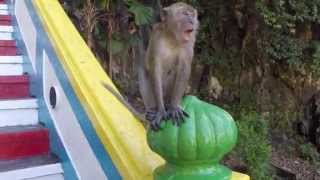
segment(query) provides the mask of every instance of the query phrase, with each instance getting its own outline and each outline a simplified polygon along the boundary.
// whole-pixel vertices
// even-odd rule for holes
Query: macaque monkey
[[[194,46],[196,38],[196,34],[199,23],[197,17],[197,11],[191,6],[185,3],[179,2],[164,8],[161,13],[161,21],[153,26],[153,28],[145,58],[139,70],[139,87],[146,110],[146,119],[150,124],[151,129],[156,131],[160,129],[161,121],[170,118],[175,125],[180,125],[188,115],[179,106],[181,100],[187,87],[190,75],[192,61],[194,54]],[[110,90],[110,87],[104,86]]]

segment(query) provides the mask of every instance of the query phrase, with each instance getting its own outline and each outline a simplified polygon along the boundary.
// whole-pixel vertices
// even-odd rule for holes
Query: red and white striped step
[[[0,47],[16,47],[16,41],[14,40],[0,40]]]
[[[11,40],[15,39],[13,37],[14,28],[12,26],[12,17],[9,15],[4,14],[3,11],[8,11],[6,10],[1,9],[2,6],[5,6],[2,4],[0,4],[0,40]]]
[[[29,97],[29,76],[27,75],[23,75],[19,76],[0,76],[0,99],[10,99],[24,98]]]
[[[15,56],[17,55],[17,51],[16,42],[13,40],[0,40],[0,56]],[[1,32],[1,27],[7,27],[7,26],[0,26],[0,34]],[[9,27],[11,26],[8,26],[8,28]]]
[[[23,75],[24,71],[23,70],[23,57],[21,56],[0,56],[0,76],[16,76]]]
[[[0,40],[0,72],[0,76],[13,76],[22,75],[23,73],[23,60],[22,56],[17,56],[17,50],[16,41],[13,40]],[[3,35],[4,34],[0,32],[0,39],[1,39],[1,35]],[[1,25],[0,28],[1,30]]]
[[[9,15],[8,6],[7,4],[6,4],[2,1],[0,1],[0,15]]]
[[[0,9],[8,10],[9,9],[7,4],[1,4],[0,2]]]
[[[17,160],[1,161],[0,159],[0,179],[7,180],[16,180],[20,179],[35,180],[63,180],[63,170],[58,158],[51,154],[50,155],[46,155],[36,156],[29,158],[25,158]]]
[[[38,106],[37,99],[29,97],[29,75],[24,75],[23,68],[23,57],[18,55],[18,50],[16,42],[13,35],[14,31],[14,27],[12,27],[12,18],[9,14],[8,7],[5,3],[9,1],[4,0],[0,0],[0,179],[9,179],[50,180],[64,180],[62,167],[57,158],[51,158],[50,151],[49,134],[48,129],[40,125],[38,119]]]
[[[12,25],[12,20],[10,15],[0,15],[0,25]]]
[[[4,127],[0,128],[0,160],[10,160],[19,159],[32,156],[43,155],[49,154],[49,134],[47,129],[39,125],[33,126],[22,126]]]
[[[12,99],[0,100],[0,127],[15,126],[31,125],[35,125],[39,123],[38,116],[38,106],[37,99],[31,98],[27,98],[29,99]]]

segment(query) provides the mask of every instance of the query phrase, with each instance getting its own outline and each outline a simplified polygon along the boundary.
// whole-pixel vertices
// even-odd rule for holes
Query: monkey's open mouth
[[[188,41],[192,38],[192,34],[194,31],[194,29],[193,28],[189,28],[187,29],[183,32],[183,36],[182,34],[184,40],[187,41]]]
[[[195,30],[191,29],[188,29],[184,32],[188,34],[189,34],[193,32]]]

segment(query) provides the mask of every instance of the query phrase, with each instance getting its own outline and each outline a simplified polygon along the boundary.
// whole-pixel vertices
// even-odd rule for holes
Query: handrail
[[[105,90],[101,83],[102,82],[106,83],[114,87],[113,83],[106,74],[103,69],[78,32],[70,20],[57,0],[33,0],[33,4],[55,49],[60,61],[79,100],[83,106],[91,121],[100,139],[122,177],[129,180],[145,180],[152,179],[152,171],[164,162],[161,158],[150,150],[147,144],[146,137],[146,131],[140,122],[134,118],[127,108],[120,103],[112,94]]]

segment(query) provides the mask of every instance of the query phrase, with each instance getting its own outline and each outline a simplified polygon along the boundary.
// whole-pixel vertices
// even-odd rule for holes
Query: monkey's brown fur
[[[191,69],[191,65],[194,53],[194,45],[196,38],[196,33],[198,26],[197,11],[191,6],[184,3],[176,3],[163,9],[163,11],[160,23],[154,25],[147,51],[145,60],[141,69],[139,78],[141,94],[147,111],[147,118],[151,123],[151,127],[155,130],[159,129],[161,121],[165,118],[170,117],[178,126],[183,121],[183,117],[186,113],[183,112],[179,106],[181,100],[187,87]]]
[[[187,87],[190,74],[192,61],[194,53],[194,46],[196,38],[196,34],[198,27],[197,11],[192,6],[179,2],[164,8],[161,14],[161,22],[155,25],[154,24],[145,58],[141,66],[139,72],[139,86],[143,101],[147,111],[146,118],[150,123],[152,129],[156,130],[160,129],[160,124],[163,119],[170,118],[174,124],[179,125],[187,115],[179,106],[181,100]]]

